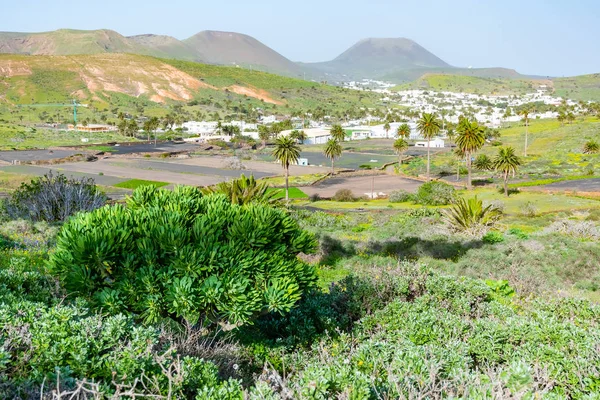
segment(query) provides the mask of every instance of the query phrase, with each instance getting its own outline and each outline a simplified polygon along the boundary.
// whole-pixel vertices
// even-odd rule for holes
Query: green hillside
[[[107,54],[60,56],[35,56],[2,54],[0,58],[0,133],[5,135],[3,144],[20,148],[46,146],[44,137],[30,131],[30,126],[41,122],[65,124],[73,121],[71,102],[76,98],[83,106],[78,109],[79,121],[89,123],[119,123],[117,116],[122,113],[136,117],[163,117],[170,113],[185,120],[220,119],[233,119],[242,116],[250,122],[261,114],[298,115],[307,112],[319,118],[329,115],[356,115],[368,108],[379,107],[380,96],[374,93],[361,93],[347,89],[240,68],[210,65],[127,54]],[[66,143],[53,137],[51,143]]]
[[[429,73],[423,75],[414,81],[396,86],[394,90],[424,89],[429,90],[458,92],[482,94],[509,95],[518,94],[522,94],[536,90],[539,85],[549,83],[546,81],[541,81],[522,79],[496,78],[471,76],[448,74],[441,74]]]
[[[552,79],[554,86],[556,95],[572,99],[586,101],[600,101],[600,74],[591,74],[589,75],[585,75],[573,77]]]
[[[56,31],[36,33],[22,33],[0,32],[0,53],[7,53],[41,55],[60,55],[83,54],[112,53],[127,53],[148,54],[146,50],[135,42],[114,31],[105,29],[88,31],[67,29],[61,29]]]
[[[448,75],[452,75],[483,78],[504,79],[527,79],[527,77],[520,74],[513,69],[501,68],[458,68],[450,67],[424,68],[418,68],[400,69],[379,77],[379,79],[389,82],[400,84],[408,83],[416,80],[427,74]]]

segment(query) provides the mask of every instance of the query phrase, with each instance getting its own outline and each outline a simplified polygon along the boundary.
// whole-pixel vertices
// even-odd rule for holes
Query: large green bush
[[[296,304],[304,291],[312,286],[316,279],[315,269],[298,259],[297,254],[313,252],[316,244],[312,236],[298,227],[297,223],[285,211],[262,205],[234,205],[223,195],[204,196],[195,188],[179,187],[172,191],[144,187],[137,189],[125,205],[108,206],[71,219],[58,235],[56,251],[50,257],[49,268],[60,277],[69,292],[88,298],[94,305],[110,313],[129,312],[150,323],[169,318],[190,323],[218,322],[228,328],[246,323],[263,312],[287,312]]]
[[[416,195],[416,201],[418,204],[435,206],[452,204],[457,198],[454,187],[446,183],[438,181],[433,181],[422,184],[419,188]]]

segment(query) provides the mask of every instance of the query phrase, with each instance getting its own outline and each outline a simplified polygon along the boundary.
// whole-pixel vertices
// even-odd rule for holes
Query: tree
[[[340,142],[344,141],[345,137],[345,133],[341,125],[333,125],[330,131],[330,134],[333,140]]]
[[[308,137],[304,131],[300,131],[299,133],[298,131],[298,139],[300,142],[300,144],[304,144],[304,143],[308,138]]]
[[[289,199],[289,168],[290,164],[297,163],[300,153],[300,148],[296,142],[289,137],[284,136],[275,140],[275,148],[272,154],[282,165],[285,171],[285,198],[287,202]]]
[[[388,137],[390,129],[391,129],[389,122],[386,121],[383,127],[383,128],[386,133],[386,138]]]
[[[333,139],[329,139],[325,146],[324,153],[326,157],[331,159],[332,165],[332,175],[335,175],[334,162],[335,159],[340,157],[342,153],[342,148],[340,144],[337,140]]]
[[[394,149],[398,155],[399,159],[399,164],[402,164],[402,154],[407,150],[409,146],[407,142],[402,138],[397,138],[393,145]]]
[[[118,130],[119,133],[124,136],[127,134],[128,125],[127,121],[123,119],[122,121],[121,119],[117,126]]]
[[[489,170],[493,169],[493,163],[491,159],[486,155],[484,154],[480,154],[475,160],[473,164],[475,168],[481,171],[489,171]]]
[[[127,125],[127,128],[126,128],[128,136],[132,136],[131,137],[135,136],[135,135],[139,129],[139,127],[137,123],[134,119],[131,119]]]
[[[142,128],[147,134],[147,139],[148,143],[150,140],[151,126],[150,120],[146,120],[143,124]]]
[[[397,127],[396,135],[400,138],[407,139],[408,139],[411,133],[411,129],[409,125],[405,123],[404,123]]]
[[[149,128],[152,132],[154,136],[155,145],[156,147],[157,137],[156,131],[160,125],[160,119],[159,121],[158,117],[152,117],[149,121]]]
[[[519,115],[521,116],[524,121],[525,125],[525,141],[524,154],[525,158],[527,156],[528,138],[528,132],[529,116],[530,112],[529,108],[525,107],[519,111]]]
[[[467,182],[467,189],[472,190],[471,174],[472,170],[472,154],[481,148],[485,142],[484,133],[484,128],[479,125],[476,120],[470,120],[465,118],[461,120],[457,128],[458,134],[456,140],[456,144],[459,149],[464,152],[467,162],[468,175]]]
[[[270,136],[271,135],[269,129],[266,125],[259,125],[258,128],[258,134],[259,138],[262,142],[262,148],[266,148],[266,143]]]
[[[434,114],[430,113],[423,113],[421,117],[417,123],[417,127],[420,134],[427,142],[427,180],[430,181],[430,142],[433,137],[438,134],[441,129],[440,121],[436,118]]]
[[[519,157],[517,157],[512,147],[500,147],[498,153],[493,162],[493,166],[496,171],[502,172],[504,181],[504,190],[505,196],[509,197],[508,188],[508,182],[509,174],[515,174],[518,168],[521,164]]]

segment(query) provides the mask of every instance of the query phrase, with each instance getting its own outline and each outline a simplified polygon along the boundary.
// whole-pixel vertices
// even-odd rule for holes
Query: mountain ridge
[[[336,82],[368,78],[388,81],[400,84],[418,79],[426,73],[445,73],[489,78],[498,77],[514,79],[531,78],[508,68],[489,68],[467,69],[452,66],[411,39],[405,38],[368,38],[360,40],[330,61],[311,63],[294,62],[251,36],[242,33],[206,30],[182,40],[166,35],[146,34],[126,36],[109,29],[87,30],[60,29],[54,31],[33,33],[19,32],[0,32],[0,53],[40,55],[61,55],[127,53],[219,65],[235,66],[263,71],[285,76],[321,81]]]

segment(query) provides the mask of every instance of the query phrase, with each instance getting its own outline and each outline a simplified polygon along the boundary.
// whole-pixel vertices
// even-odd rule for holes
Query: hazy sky
[[[517,69],[520,73],[560,76],[600,72],[600,0],[374,0],[368,1],[308,0],[291,2],[280,0],[102,0],[0,0],[0,31],[44,31],[62,28],[89,29],[106,28],[115,30],[125,35],[148,33],[164,34],[184,39],[202,30],[225,30],[249,34],[292,60],[309,62],[330,60],[360,39],[368,37],[406,37],[414,40],[450,64],[462,67],[508,67]]]

